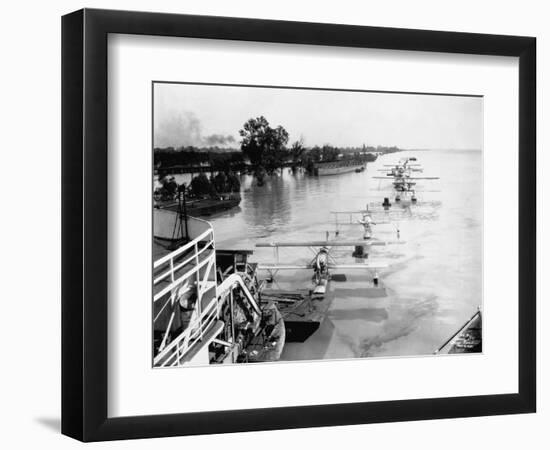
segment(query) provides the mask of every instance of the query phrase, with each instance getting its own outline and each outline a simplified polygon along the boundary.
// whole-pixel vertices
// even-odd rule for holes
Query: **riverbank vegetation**
[[[158,179],[160,186],[155,189],[154,196],[156,200],[163,201],[171,201],[176,199],[180,193],[185,192],[186,198],[218,198],[223,195],[231,193],[236,193],[240,192],[241,185],[239,177],[234,173],[219,172],[214,176],[208,177],[205,173],[201,173],[194,177],[192,179],[188,186],[184,184],[178,185],[173,176],[164,176]]]
[[[154,148],[154,165],[160,177],[172,173],[192,173],[211,172],[211,177],[201,178],[203,184],[205,178],[213,185],[217,183],[216,191],[226,183],[231,184],[230,189],[234,189],[235,183],[226,180],[234,178],[234,172],[242,172],[254,173],[261,186],[266,176],[275,174],[284,167],[289,167],[294,171],[301,169],[313,174],[316,164],[324,162],[348,161],[352,160],[362,163],[374,161],[378,155],[400,151],[398,147],[373,146],[341,147],[329,145],[306,147],[302,139],[289,143],[289,134],[282,125],[272,126],[264,116],[248,119],[239,131],[241,137],[240,148],[206,147],[199,148],[194,146],[158,148]],[[215,172],[221,173],[224,181],[220,177],[216,183],[214,175]]]

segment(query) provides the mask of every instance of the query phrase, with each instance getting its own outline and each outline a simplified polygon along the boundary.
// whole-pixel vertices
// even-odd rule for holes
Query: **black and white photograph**
[[[2,21],[3,139],[3,319],[2,422],[0,448],[73,450],[94,442],[94,448],[221,450],[335,450],[347,444],[384,450],[549,449],[550,390],[540,386],[550,375],[550,354],[540,343],[550,342],[550,309],[544,299],[550,291],[550,239],[544,234],[550,225],[550,178],[543,176],[550,165],[550,128],[538,120],[550,107],[550,30],[544,2],[394,0],[390,2],[213,0],[193,1],[100,0],[43,2],[6,2]]]
[[[154,368],[180,367],[238,363],[313,361],[358,358],[435,357],[481,353],[483,301],[483,96],[421,92],[392,92],[191,83],[183,81],[153,81],[152,86],[152,221],[153,225],[152,334],[152,364]]]

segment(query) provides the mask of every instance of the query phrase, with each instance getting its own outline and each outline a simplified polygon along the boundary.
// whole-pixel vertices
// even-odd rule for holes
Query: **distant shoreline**
[[[435,149],[405,149],[401,151],[420,152],[436,151],[445,152],[481,152],[484,150],[482,149],[454,149],[439,148]]]

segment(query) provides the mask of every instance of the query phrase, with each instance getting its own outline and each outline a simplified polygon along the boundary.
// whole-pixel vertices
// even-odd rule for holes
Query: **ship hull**
[[[335,166],[331,167],[317,167],[317,174],[320,176],[327,176],[359,171],[360,172],[362,167],[364,167],[361,163],[356,165]]]
[[[304,342],[317,331],[324,320],[331,302],[331,298],[325,296],[313,298],[310,292],[306,290],[284,291],[267,289],[262,292],[262,300],[275,302],[285,322],[285,338],[286,342]]]
[[[293,320],[289,319],[285,320],[286,338],[286,342],[297,342],[301,343],[304,342],[319,329],[323,318],[318,318],[317,320],[313,319],[314,320]]]
[[[481,311],[479,311],[448,340],[435,353],[446,353],[450,354],[465,353],[482,353],[482,316]]]
[[[192,201],[188,201],[186,207],[187,214],[193,216],[208,216],[237,207],[240,203],[241,199],[240,196],[233,196],[223,199],[204,199]],[[179,208],[178,202],[172,202],[168,204],[159,205],[159,208],[171,211],[177,213]]]

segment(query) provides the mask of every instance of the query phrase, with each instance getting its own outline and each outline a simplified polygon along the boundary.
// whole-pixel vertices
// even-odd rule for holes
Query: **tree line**
[[[192,179],[188,186],[184,184],[178,185],[174,177],[166,175],[159,178],[160,187],[155,189],[154,196],[157,201],[170,201],[175,200],[180,193],[185,192],[186,198],[191,198],[218,197],[224,194],[240,192],[241,183],[239,178],[234,172],[219,172],[214,176],[208,177],[205,173],[201,173],[194,177]]]
[[[157,148],[154,149],[154,163],[156,168],[167,168],[185,166],[197,166],[204,164],[220,169],[229,168],[233,165],[244,163],[243,155],[242,151],[238,150],[215,147],[200,148],[194,146]]]
[[[214,171],[223,172],[226,177],[234,172],[235,168],[252,167],[260,185],[265,177],[284,167],[288,166],[294,169],[300,167],[311,173],[316,165],[321,162],[332,162],[342,159],[351,159],[363,162],[375,161],[377,153],[388,153],[401,150],[396,147],[340,147],[326,145],[306,148],[301,140],[296,141],[289,145],[289,133],[280,125],[272,127],[264,116],[260,116],[248,120],[239,131],[241,138],[240,150],[215,147],[199,148],[191,146],[175,148],[154,148],[154,162],[159,174],[166,173],[177,167],[208,165]]]

